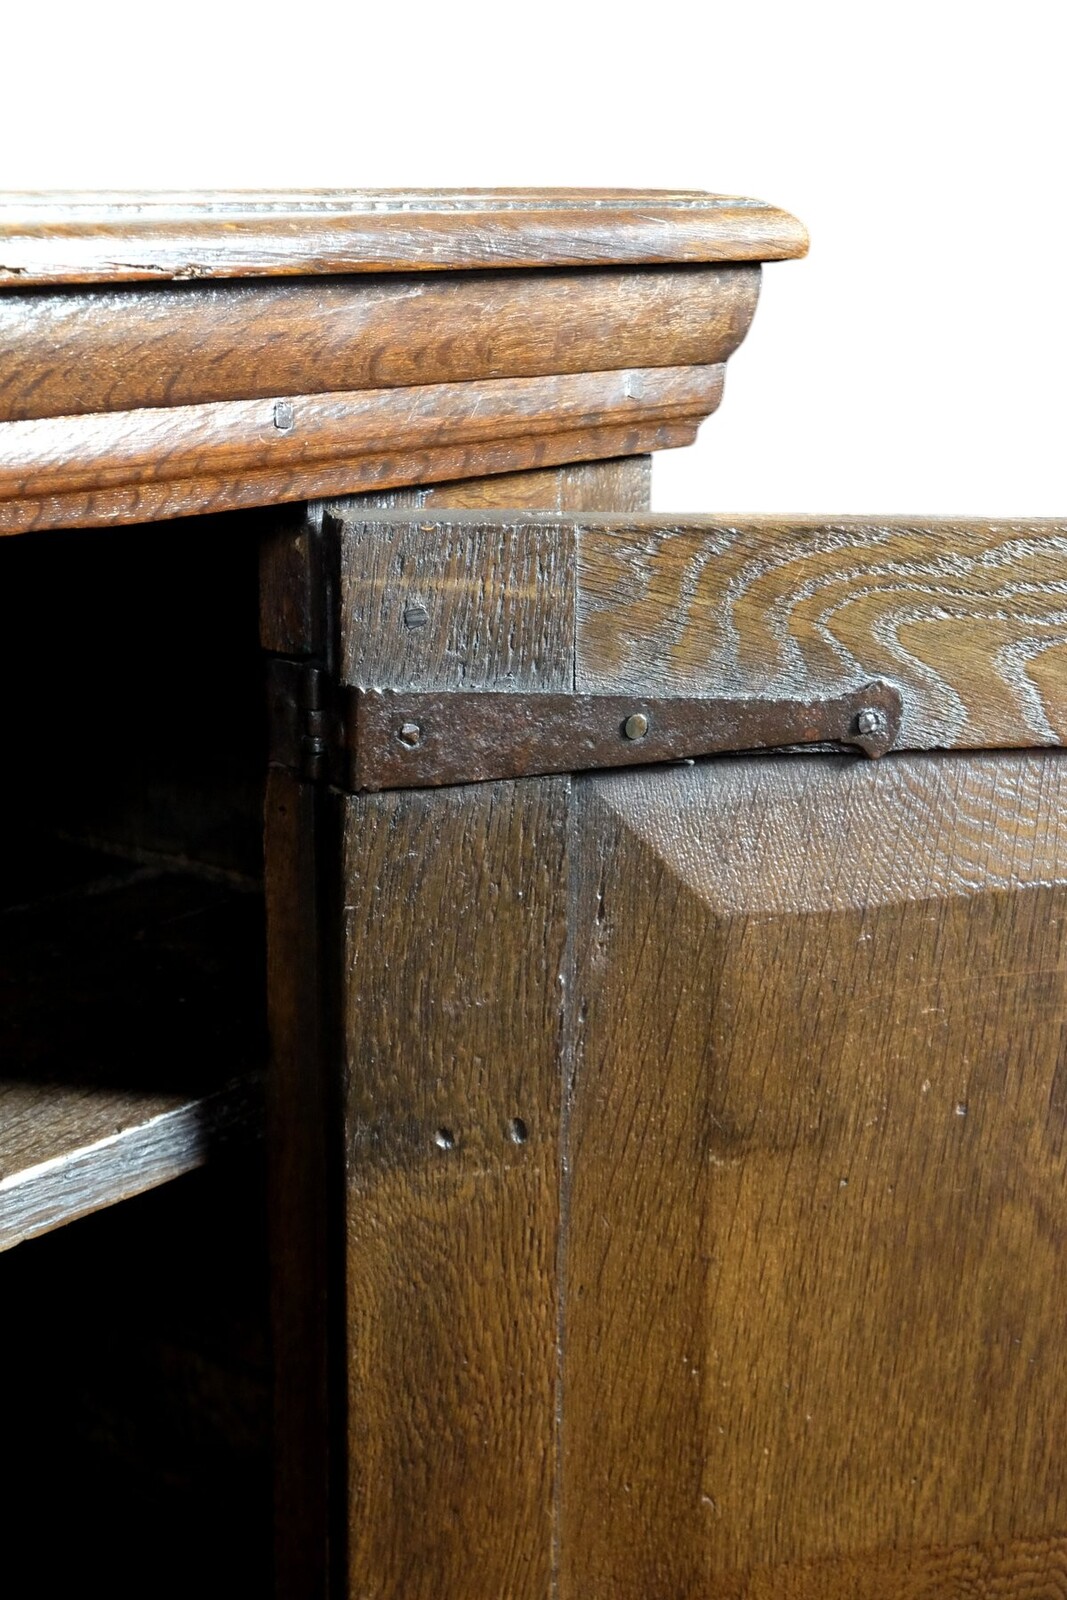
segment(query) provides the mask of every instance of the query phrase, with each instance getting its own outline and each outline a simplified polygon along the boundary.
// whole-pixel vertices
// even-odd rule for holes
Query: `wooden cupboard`
[[[204,1163],[247,1198],[249,1167],[229,1142],[256,1132],[264,1060],[273,1324],[276,1583],[284,1596],[917,1599],[1059,1595],[1065,1583],[1063,1092],[1067,542],[1055,521],[663,517],[649,511],[649,452],[691,439],[754,312],[760,263],[803,251],[800,225],[771,207],[704,196],[547,193],[15,199],[0,219],[0,519],[7,541],[7,675],[23,759],[9,788],[8,1037],[0,1211],[11,1243]],[[198,1293],[224,1308],[225,1266]]]

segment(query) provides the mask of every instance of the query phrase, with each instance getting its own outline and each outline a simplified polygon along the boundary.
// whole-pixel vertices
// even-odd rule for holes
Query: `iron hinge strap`
[[[881,679],[840,695],[811,700],[461,690],[433,692],[359,687],[330,691],[326,674],[302,667],[310,675],[297,690],[287,681],[281,700],[282,737],[274,740],[272,758],[312,779],[324,779],[349,792],[425,787],[676,761],[714,754],[817,745],[845,746],[875,758],[892,749],[899,735],[903,708],[899,688]]]

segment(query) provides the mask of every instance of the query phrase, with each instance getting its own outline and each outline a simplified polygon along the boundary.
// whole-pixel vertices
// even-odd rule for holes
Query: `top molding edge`
[[[809,236],[794,216],[758,200],[685,191],[518,189],[449,191],[390,190],[166,193],[0,193],[0,289],[51,285],[385,272],[783,260],[805,255]]]

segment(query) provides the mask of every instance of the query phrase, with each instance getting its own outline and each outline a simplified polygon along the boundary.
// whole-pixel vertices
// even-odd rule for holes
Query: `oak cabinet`
[[[1058,1595],[1067,1574],[1063,1266],[1067,657],[1065,524],[1045,521],[657,516],[650,509],[650,453],[692,439],[755,312],[761,263],[804,253],[800,224],[772,207],[710,195],[549,192],[13,198],[0,209],[0,532],[4,674],[19,760],[5,791],[4,1079],[0,1086],[0,1243],[16,1244],[208,1163],[218,1235],[200,1309],[236,1328],[225,1251],[244,1226],[271,1282],[277,1592],[289,1598],[899,1600]],[[258,1358],[219,1362],[260,1422],[237,1443],[231,1414],[213,1437],[216,1476],[265,1473],[264,1312]],[[261,1592],[268,1535],[263,1497],[233,1517],[218,1593],[243,1569]],[[251,1238],[248,1147],[265,1132],[270,1234]],[[187,1593],[196,1527],[161,1582]],[[19,1251],[20,1297],[31,1305],[35,1260]],[[179,1184],[166,1227],[182,1230]]]

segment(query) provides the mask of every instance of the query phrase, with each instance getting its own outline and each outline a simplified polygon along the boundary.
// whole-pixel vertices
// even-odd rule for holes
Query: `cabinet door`
[[[462,750],[465,710],[480,692],[513,695],[516,739],[545,695],[630,696],[636,712],[671,695],[824,701],[883,677],[899,689],[904,713],[894,752],[877,761],[829,748],[732,754],[621,770],[580,770],[337,796],[317,875],[333,905],[324,1035],[338,1247],[329,1288],[337,1316],[337,1522],[348,1594],[368,1596],[855,1600],[1059,1595],[1067,1581],[1065,1076],[1067,861],[1066,529],[1056,524],[830,523],[426,514],[327,519],[336,593],[331,674],[343,685],[451,696],[446,741]]]

